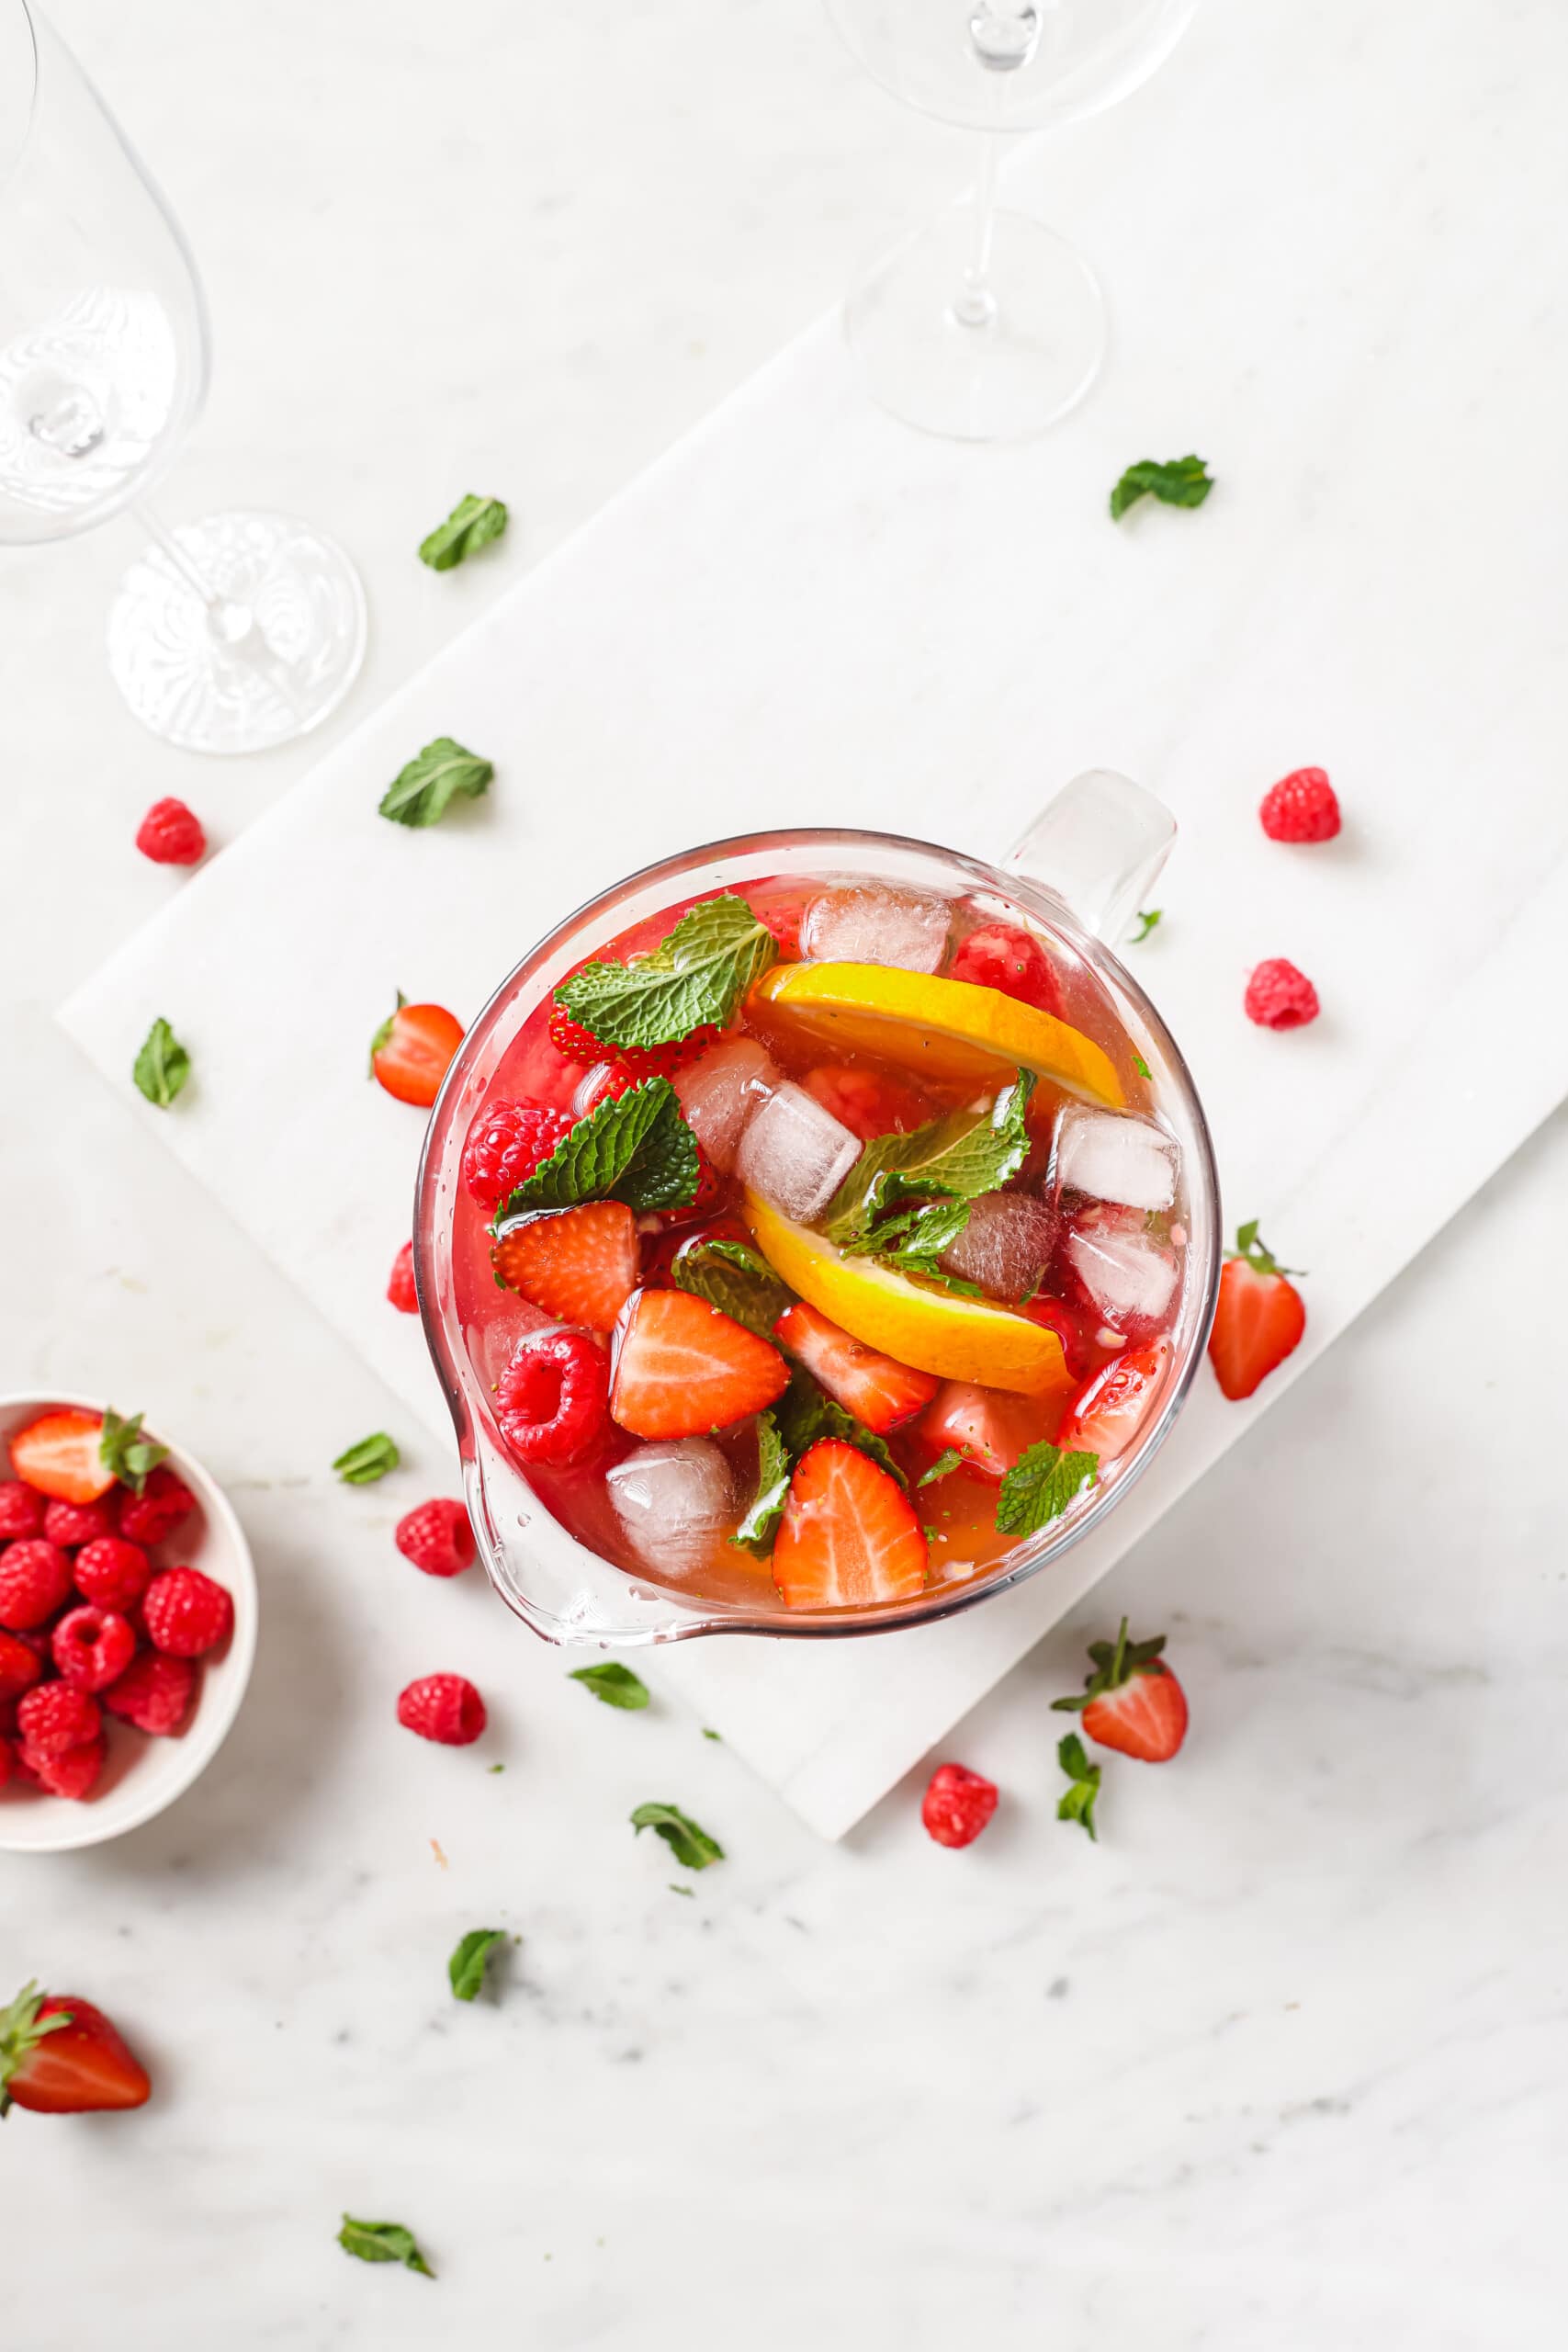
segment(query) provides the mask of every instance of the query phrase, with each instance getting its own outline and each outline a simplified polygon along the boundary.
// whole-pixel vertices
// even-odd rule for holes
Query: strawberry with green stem
[[[30,1982],[8,2007],[0,2010],[0,2118],[14,2105],[40,2112],[71,2113],[138,2107],[150,2096],[150,2079],[108,2018],[92,2004],[73,1996],[43,1996]]]
[[[1293,1351],[1303,1335],[1306,1318],[1303,1302],[1289,1278],[1296,1271],[1280,1266],[1259,1238],[1258,1219],[1238,1227],[1235,1251],[1228,1254],[1222,1272],[1218,1300],[1208,1351],[1224,1396],[1235,1402],[1246,1398]]]
[[[1054,1710],[1079,1713],[1084,1730],[1099,1744],[1146,1762],[1168,1761],[1181,1747],[1189,1724],[1189,1706],[1179,1680],[1163,1657],[1166,1635],[1130,1643],[1127,1618],[1122,1618],[1115,1643],[1101,1641],[1088,1645],[1094,1668],[1082,1694],[1053,1702]]]

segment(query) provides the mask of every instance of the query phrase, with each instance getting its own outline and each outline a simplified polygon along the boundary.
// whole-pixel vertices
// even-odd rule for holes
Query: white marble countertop
[[[186,1801],[123,1842],[73,1858],[0,1860],[0,1995],[30,1973],[102,2000],[154,2067],[159,2097],[138,2119],[12,2120],[2,2133],[6,2352],[109,2345],[400,2347],[489,2339],[541,2352],[727,2343],[1086,2347],[1146,2335],[1184,2352],[1319,2352],[1325,2341],[1462,2352],[1553,2326],[1564,2286],[1554,2198],[1568,2080],[1559,1946],[1568,1804],[1562,1508],[1554,1447],[1568,1383],[1551,1340],[1566,1296],[1551,1244],[1568,1173],[1568,1114],[1560,1114],[1363,1321],[947,1745],[1004,1787],[1004,1810],[971,1853],[942,1854],[919,1831],[917,1775],[840,1848],[828,1849],[672,1711],[626,1718],[597,1708],[537,1649],[476,1753],[433,1751],[396,1729],[389,1694],[436,1663],[483,1674],[489,1596],[409,1578],[389,1544],[400,1510],[448,1480],[438,1454],[360,1494],[330,1479],[330,1454],[389,1409],[378,1380],[127,1115],[45,1015],[178,881],[133,858],[129,835],[151,798],[185,793],[221,842],[299,775],[320,746],[220,768],[165,752],[124,717],[100,659],[101,613],[133,540],[117,527],[0,561],[5,1012],[3,1385],[57,1384],[153,1405],[234,1495],[255,1547],[265,1601],[256,1679],[230,1744]],[[216,318],[213,401],[161,500],[174,517],[234,500],[297,506],[343,537],[370,583],[373,652],[341,729],[470,618],[513,569],[419,576],[406,550],[457,488],[500,488],[515,503],[508,567],[536,559],[836,294],[861,255],[962,177],[963,142],[879,98],[801,0],[725,15],[676,0],[603,24],[476,0],[322,10],[71,0],[57,14],[148,153],[198,245]],[[1051,1696],[1075,1680],[1082,1641],[1122,1611],[1169,1629],[1195,1724],[1177,1768],[1108,1775],[1100,1847],[1055,1823]],[[1264,60],[1272,84],[1314,40],[1303,13],[1215,0],[1142,107]],[[649,1795],[682,1802],[728,1849],[685,1902],[625,1815]],[[343,2208],[406,2220],[442,2274],[436,2285],[346,2262],[333,2238]],[[522,1937],[492,2002],[451,2003],[446,1955],[477,1924]],[[1544,15],[1521,0],[1493,11],[1491,105],[1506,111],[1511,37]],[[1432,204],[1462,206],[1482,141],[1433,185]],[[1050,173],[1069,225],[1073,153],[1093,124],[1065,137]],[[1463,47],[1472,19],[1441,5],[1427,37]],[[1483,458],[1423,447],[1413,385],[1413,464]],[[1563,349],[1543,287],[1542,366]]]

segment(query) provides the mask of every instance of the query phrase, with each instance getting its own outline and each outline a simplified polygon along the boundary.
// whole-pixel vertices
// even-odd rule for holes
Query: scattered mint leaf
[[[700,1177],[695,1138],[682,1114],[675,1091],[668,1079],[655,1076],[618,1097],[608,1098],[575,1125],[548,1156],[516,1187],[498,1213],[492,1228],[498,1238],[536,1212],[607,1199],[620,1200],[638,1213],[684,1206],[694,1199]]]
[[[1163,921],[1163,910],[1156,909],[1149,910],[1139,910],[1136,918],[1139,927],[1127,943],[1133,944],[1142,944]]]
[[[811,1445],[825,1437],[840,1438],[854,1445],[907,1488],[907,1481],[883,1439],[868,1429],[845,1408],[825,1395],[802,1367],[795,1368],[788,1388],[772,1409],[780,1435],[794,1460],[797,1460]]]
[[[884,1209],[922,1190],[926,1197],[946,1193],[969,1199],[998,1188],[1022,1167],[1031,1148],[1025,1116],[1035,1081],[1032,1073],[1022,1071],[999,1091],[988,1112],[953,1114],[907,1135],[890,1135],[870,1140],[827,1209],[827,1237],[841,1249],[855,1245]]]
[[[777,942],[741,897],[727,894],[694,906],[651,954],[629,963],[592,962],[557,989],[556,997],[570,1016],[607,1046],[648,1047],[681,1039],[704,1023],[727,1024],[750,985],[777,958]]]
[[[1031,1534],[1066,1510],[1095,1482],[1099,1456],[1086,1452],[1062,1452],[1048,1441],[1042,1441],[1029,1448],[1002,1479],[996,1518],[998,1532],[1014,1535]]]
[[[779,1522],[787,1500],[795,1457],[780,1434],[774,1411],[763,1410],[757,1418],[759,1461],[757,1485],[750,1506],[728,1542],[761,1560],[771,1556]]]
[[[360,2220],[344,2213],[337,2242],[346,2253],[369,2263],[399,2263],[419,2274],[433,2279],[435,2276],[410,2231],[402,2225],[392,2222]]]
[[[671,1882],[667,1883],[669,1891],[684,1897],[694,1898],[694,1890],[688,1885]]]
[[[637,1835],[645,1828],[652,1828],[669,1846],[679,1864],[694,1871],[701,1870],[724,1858],[724,1849],[698,1825],[673,1804],[653,1802],[637,1806],[629,1818]]]
[[[962,1466],[964,1457],[955,1449],[948,1448],[943,1451],[917,1482],[917,1487],[922,1487],[943,1479]]]
[[[1058,1760],[1070,1783],[1058,1801],[1057,1819],[1078,1822],[1093,1841],[1099,1838],[1093,1813],[1101,1778],[1101,1766],[1089,1763],[1080,1739],[1076,1733],[1068,1733],[1058,1742]]]
[[[428,743],[400,772],[378,803],[379,814],[410,828],[430,827],[440,820],[457,796],[477,798],[485,793],[493,778],[493,763],[469,751],[451,738],[443,736]]]
[[[500,538],[508,526],[508,510],[503,502],[469,493],[462,497],[446,519],[422,541],[418,550],[420,560],[437,572],[452,569],[483,546]]]
[[[491,1775],[502,1773],[505,1770],[504,1761],[495,1761],[487,1769]]]
[[[793,1301],[794,1295],[778,1278],[764,1258],[750,1244],[734,1239],[696,1236],[683,1242],[675,1254],[671,1270],[676,1286],[698,1295],[761,1338],[771,1339],[774,1324]]]
[[[604,1703],[624,1711],[639,1711],[649,1707],[650,1695],[646,1685],[637,1675],[623,1664],[615,1661],[604,1661],[574,1670],[570,1678],[581,1683]]]
[[[386,1432],[377,1432],[352,1445],[334,1460],[332,1466],[343,1482],[354,1485],[372,1484],[399,1466],[400,1458],[397,1445]]]
[[[1149,493],[1163,503],[1192,509],[1203,503],[1213,485],[1204,460],[1191,455],[1171,461],[1139,460],[1126,469],[1110,494],[1111,519],[1118,520],[1141,498]]]
[[[716,1742],[721,1741],[721,1735],[715,1729],[705,1727],[702,1733],[703,1737],[707,1740]]]
[[[191,1067],[189,1055],[175,1036],[166,1018],[155,1018],[133,1063],[133,1081],[145,1099],[156,1107],[169,1108],[187,1082]]]
[[[105,1408],[99,1449],[101,1462],[120,1483],[141,1494],[148,1473],[168,1456],[169,1449],[144,1437],[141,1432],[142,1416],[139,1413],[124,1419],[111,1408]]]
[[[506,1942],[505,1930],[480,1928],[468,1932],[460,1940],[448,1960],[448,1974],[454,1998],[470,2003],[476,1998],[484,1982],[488,1958],[495,1946]]]
[[[1146,1080],[1152,1080],[1152,1071],[1143,1057],[1134,1050],[1133,1054],[1134,1065],[1139,1075]]]

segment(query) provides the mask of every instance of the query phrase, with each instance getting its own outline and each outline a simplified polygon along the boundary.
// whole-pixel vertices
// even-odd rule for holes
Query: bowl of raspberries
[[[256,1637],[257,1597],[245,1536],[225,1496],[196,1461],[143,1429],[141,1419],[77,1397],[0,1396],[0,1851],[57,1851],[100,1843],[149,1821],[195,1781],[232,1724],[250,1676]]]

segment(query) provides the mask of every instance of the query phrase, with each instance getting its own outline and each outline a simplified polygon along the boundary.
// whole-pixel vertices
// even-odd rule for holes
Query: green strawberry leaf
[[[770,1557],[780,1520],[787,1499],[795,1458],[780,1435],[774,1412],[766,1409],[758,1416],[759,1470],[756,1487],[750,1504],[728,1543],[761,1560]]]
[[[105,1408],[99,1451],[103,1465],[111,1471],[118,1481],[141,1495],[150,1471],[167,1457],[169,1449],[142,1436],[141,1413],[123,1419],[111,1408]]]
[[[400,988],[396,992],[396,1001],[393,1012],[386,1017],[374,1033],[370,1041],[367,1069],[368,1078],[375,1080],[375,1064],[377,1057],[389,1044],[399,1013],[409,1001]]]
[[[682,1244],[673,1260],[671,1272],[677,1286],[701,1297],[760,1337],[771,1339],[774,1324],[793,1301],[794,1295],[778,1278],[764,1258],[749,1243],[720,1237],[695,1236]]]
[[[47,1996],[33,1979],[0,2012],[0,2120],[6,2117],[13,2105],[8,2086],[41,2039],[73,2023],[75,2014],[68,2008],[52,2012],[47,2018],[38,2015]]]
[[[570,1678],[581,1683],[604,1703],[624,1711],[639,1711],[649,1707],[650,1695],[646,1685],[637,1675],[623,1664],[615,1661],[604,1661],[574,1670]]]
[[[1134,1643],[1128,1638],[1128,1618],[1122,1617],[1115,1644],[1100,1640],[1088,1645],[1095,1670],[1086,1679],[1083,1692],[1052,1702],[1053,1711],[1080,1713],[1096,1698],[1112,1693],[1139,1674],[1157,1676],[1169,1672],[1161,1657],[1168,1638],[1163,1634]]]
[[[592,962],[557,989],[556,997],[570,1016],[606,1046],[649,1047],[682,1039],[701,1025],[728,1023],[750,985],[777,958],[777,942],[742,898],[729,893],[694,906],[653,952],[630,963]]]
[[[1002,1479],[996,1517],[998,1532],[1016,1536],[1032,1533],[1066,1511],[1096,1480],[1099,1456],[1087,1452],[1062,1452],[1048,1441],[1042,1441],[1029,1448]]]
[[[1089,1763],[1081,1741],[1076,1733],[1068,1733],[1058,1742],[1058,1760],[1070,1783],[1058,1801],[1057,1819],[1078,1822],[1094,1842],[1098,1838],[1094,1811],[1101,1779],[1101,1766]]]
[[[1030,1148],[1025,1114],[1035,1082],[1032,1073],[1021,1071],[1000,1091],[987,1112],[953,1114],[907,1135],[895,1134],[871,1139],[829,1205],[826,1221],[827,1237],[842,1250],[854,1247],[885,1208],[916,1193],[957,1195],[966,1200],[999,1188],[1024,1165]]]
[[[1126,468],[1111,493],[1110,511],[1112,520],[1118,520],[1141,498],[1151,493],[1158,501],[1180,507],[1196,508],[1205,501],[1213,484],[1203,460],[1191,455],[1171,461],[1141,460]]]
[[[344,2212],[337,2241],[346,2253],[369,2263],[398,2263],[421,2275],[434,2278],[435,2275],[409,2230],[398,2222],[359,2220]]]
[[[462,1938],[451,1955],[448,1963],[448,1975],[454,1997],[461,2001],[473,2002],[483,1985],[490,1954],[495,1947],[506,1943],[506,1935],[504,1930],[481,1928],[469,1931]]]
[[[188,1081],[191,1067],[189,1055],[175,1036],[166,1018],[155,1018],[134,1061],[132,1073],[135,1085],[149,1102],[159,1108],[169,1108]]]
[[[350,1446],[333,1461],[332,1466],[343,1482],[356,1486],[374,1483],[399,1466],[400,1458],[397,1445],[386,1432],[377,1432]]]
[[[378,803],[379,814],[410,828],[429,827],[439,820],[457,796],[475,798],[484,795],[494,776],[491,762],[473,753],[449,737],[440,737],[427,744],[400,772]]]
[[[1301,1276],[1303,1271],[1281,1266],[1260,1238],[1258,1220],[1254,1219],[1237,1227],[1235,1250],[1225,1253],[1228,1258],[1238,1258],[1261,1275]]]
[[[946,1448],[917,1481],[917,1487],[922,1487],[943,1479],[963,1465],[964,1455],[953,1448]]]
[[[508,509],[502,501],[469,493],[461,499],[446,520],[423,540],[418,550],[420,560],[437,572],[451,569],[482,547],[501,537],[508,525]]]
[[[514,1189],[495,1217],[493,1230],[497,1238],[539,1211],[615,1198],[640,1213],[686,1206],[694,1199],[701,1177],[696,1144],[669,1079],[655,1076],[618,1097],[608,1098],[575,1125],[548,1156]]]
[[[679,1864],[697,1871],[724,1858],[724,1849],[704,1829],[672,1804],[652,1802],[637,1806],[629,1817],[637,1834],[649,1827],[667,1843]]]

